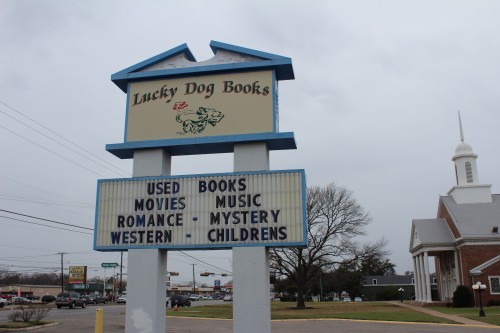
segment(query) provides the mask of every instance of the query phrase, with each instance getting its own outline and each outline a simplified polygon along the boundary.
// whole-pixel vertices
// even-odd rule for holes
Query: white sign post
[[[271,333],[269,256],[268,248],[261,246],[262,247],[251,248],[247,247],[233,248],[233,333]],[[235,146],[234,161],[234,171],[269,170],[269,151],[264,143],[258,143],[256,144],[241,144]]]
[[[112,75],[112,81],[127,94],[126,120],[124,142],[105,146],[107,150],[120,158],[133,158],[133,178],[98,181],[95,228],[94,249],[101,251],[128,251],[126,333],[157,333],[166,332],[165,300],[167,268],[167,250],[233,249],[233,276],[234,284],[233,329],[235,333],[271,333],[270,310],[269,247],[307,247],[305,192],[305,174],[303,170],[269,171],[269,150],[297,149],[293,133],[279,133],[278,128],[278,81],[294,79],[291,58],[212,41],[210,45],[216,56],[210,60],[198,64],[185,44],[134,65]],[[171,177],[171,158],[176,155],[234,153],[234,173],[193,175]]]

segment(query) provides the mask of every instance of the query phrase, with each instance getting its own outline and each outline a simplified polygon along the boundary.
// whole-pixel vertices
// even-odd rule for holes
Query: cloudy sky
[[[460,138],[457,111],[461,112],[465,138],[478,156],[479,182],[493,185],[493,192],[497,194],[500,181],[497,131],[500,124],[500,76],[499,1],[218,1],[96,1],[0,0],[0,267],[22,272],[53,271],[60,267],[60,253],[64,252],[64,265],[89,265],[90,275],[102,275],[101,262],[120,262],[119,254],[94,252],[92,233],[97,179],[131,176],[131,161],[118,159],[104,150],[106,144],[123,142],[126,95],[109,80],[111,74],[184,43],[188,45],[198,62],[214,56],[208,44],[212,40],[291,57],[296,80],[280,82],[280,132],[295,132],[298,150],[271,153],[271,169],[306,169],[308,185],[324,185],[334,182],[351,190],[373,219],[362,241],[373,241],[385,237],[398,274],[412,269],[408,250],[412,218],[435,218],[439,195],[445,195],[455,183],[452,156]],[[168,269],[182,273],[174,281],[191,281],[193,263],[197,273],[208,270],[218,272],[231,271],[231,251],[169,253]],[[232,172],[232,154],[174,158],[172,174]],[[79,229],[30,217],[77,225]]]

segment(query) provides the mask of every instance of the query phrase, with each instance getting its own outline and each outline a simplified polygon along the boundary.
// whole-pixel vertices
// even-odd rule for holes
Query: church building
[[[472,147],[464,142],[462,126],[460,121],[460,130],[461,142],[457,147],[452,160],[455,166],[456,180],[456,186],[452,187],[448,195],[439,197],[437,217],[429,219],[413,219],[411,228],[410,251],[412,255],[415,277],[415,300],[426,304],[435,301],[452,302],[453,293],[458,285],[468,286],[473,293],[473,286],[479,282],[487,287],[482,294],[483,305],[500,302],[500,237],[499,233],[500,219],[500,194],[491,194],[491,185],[479,183],[476,160],[478,156],[474,153]],[[431,286],[429,264],[429,257],[434,257],[436,275],[437,293],[431,293]]]

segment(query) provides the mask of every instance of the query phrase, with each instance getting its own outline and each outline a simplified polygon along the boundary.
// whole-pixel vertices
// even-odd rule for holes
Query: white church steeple
[[[452,162],[454,160],[457,185],[447,193],[454,198],[457,203],[471,203],[492,202],[491,191],[491,185],[480,185],[479,182],[476,160],[478,155],[474,154],[471,146],[464,142],[464,137],[460,113],[458,113],[461,143],[456,147],[455,154],[452,158]]]

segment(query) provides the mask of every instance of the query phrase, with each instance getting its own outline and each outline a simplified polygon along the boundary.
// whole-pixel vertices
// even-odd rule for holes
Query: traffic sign
[[[119,263],[103,263],[102,262],[101,267],[106,268],[112,268],[120,266],[117,264]]]

